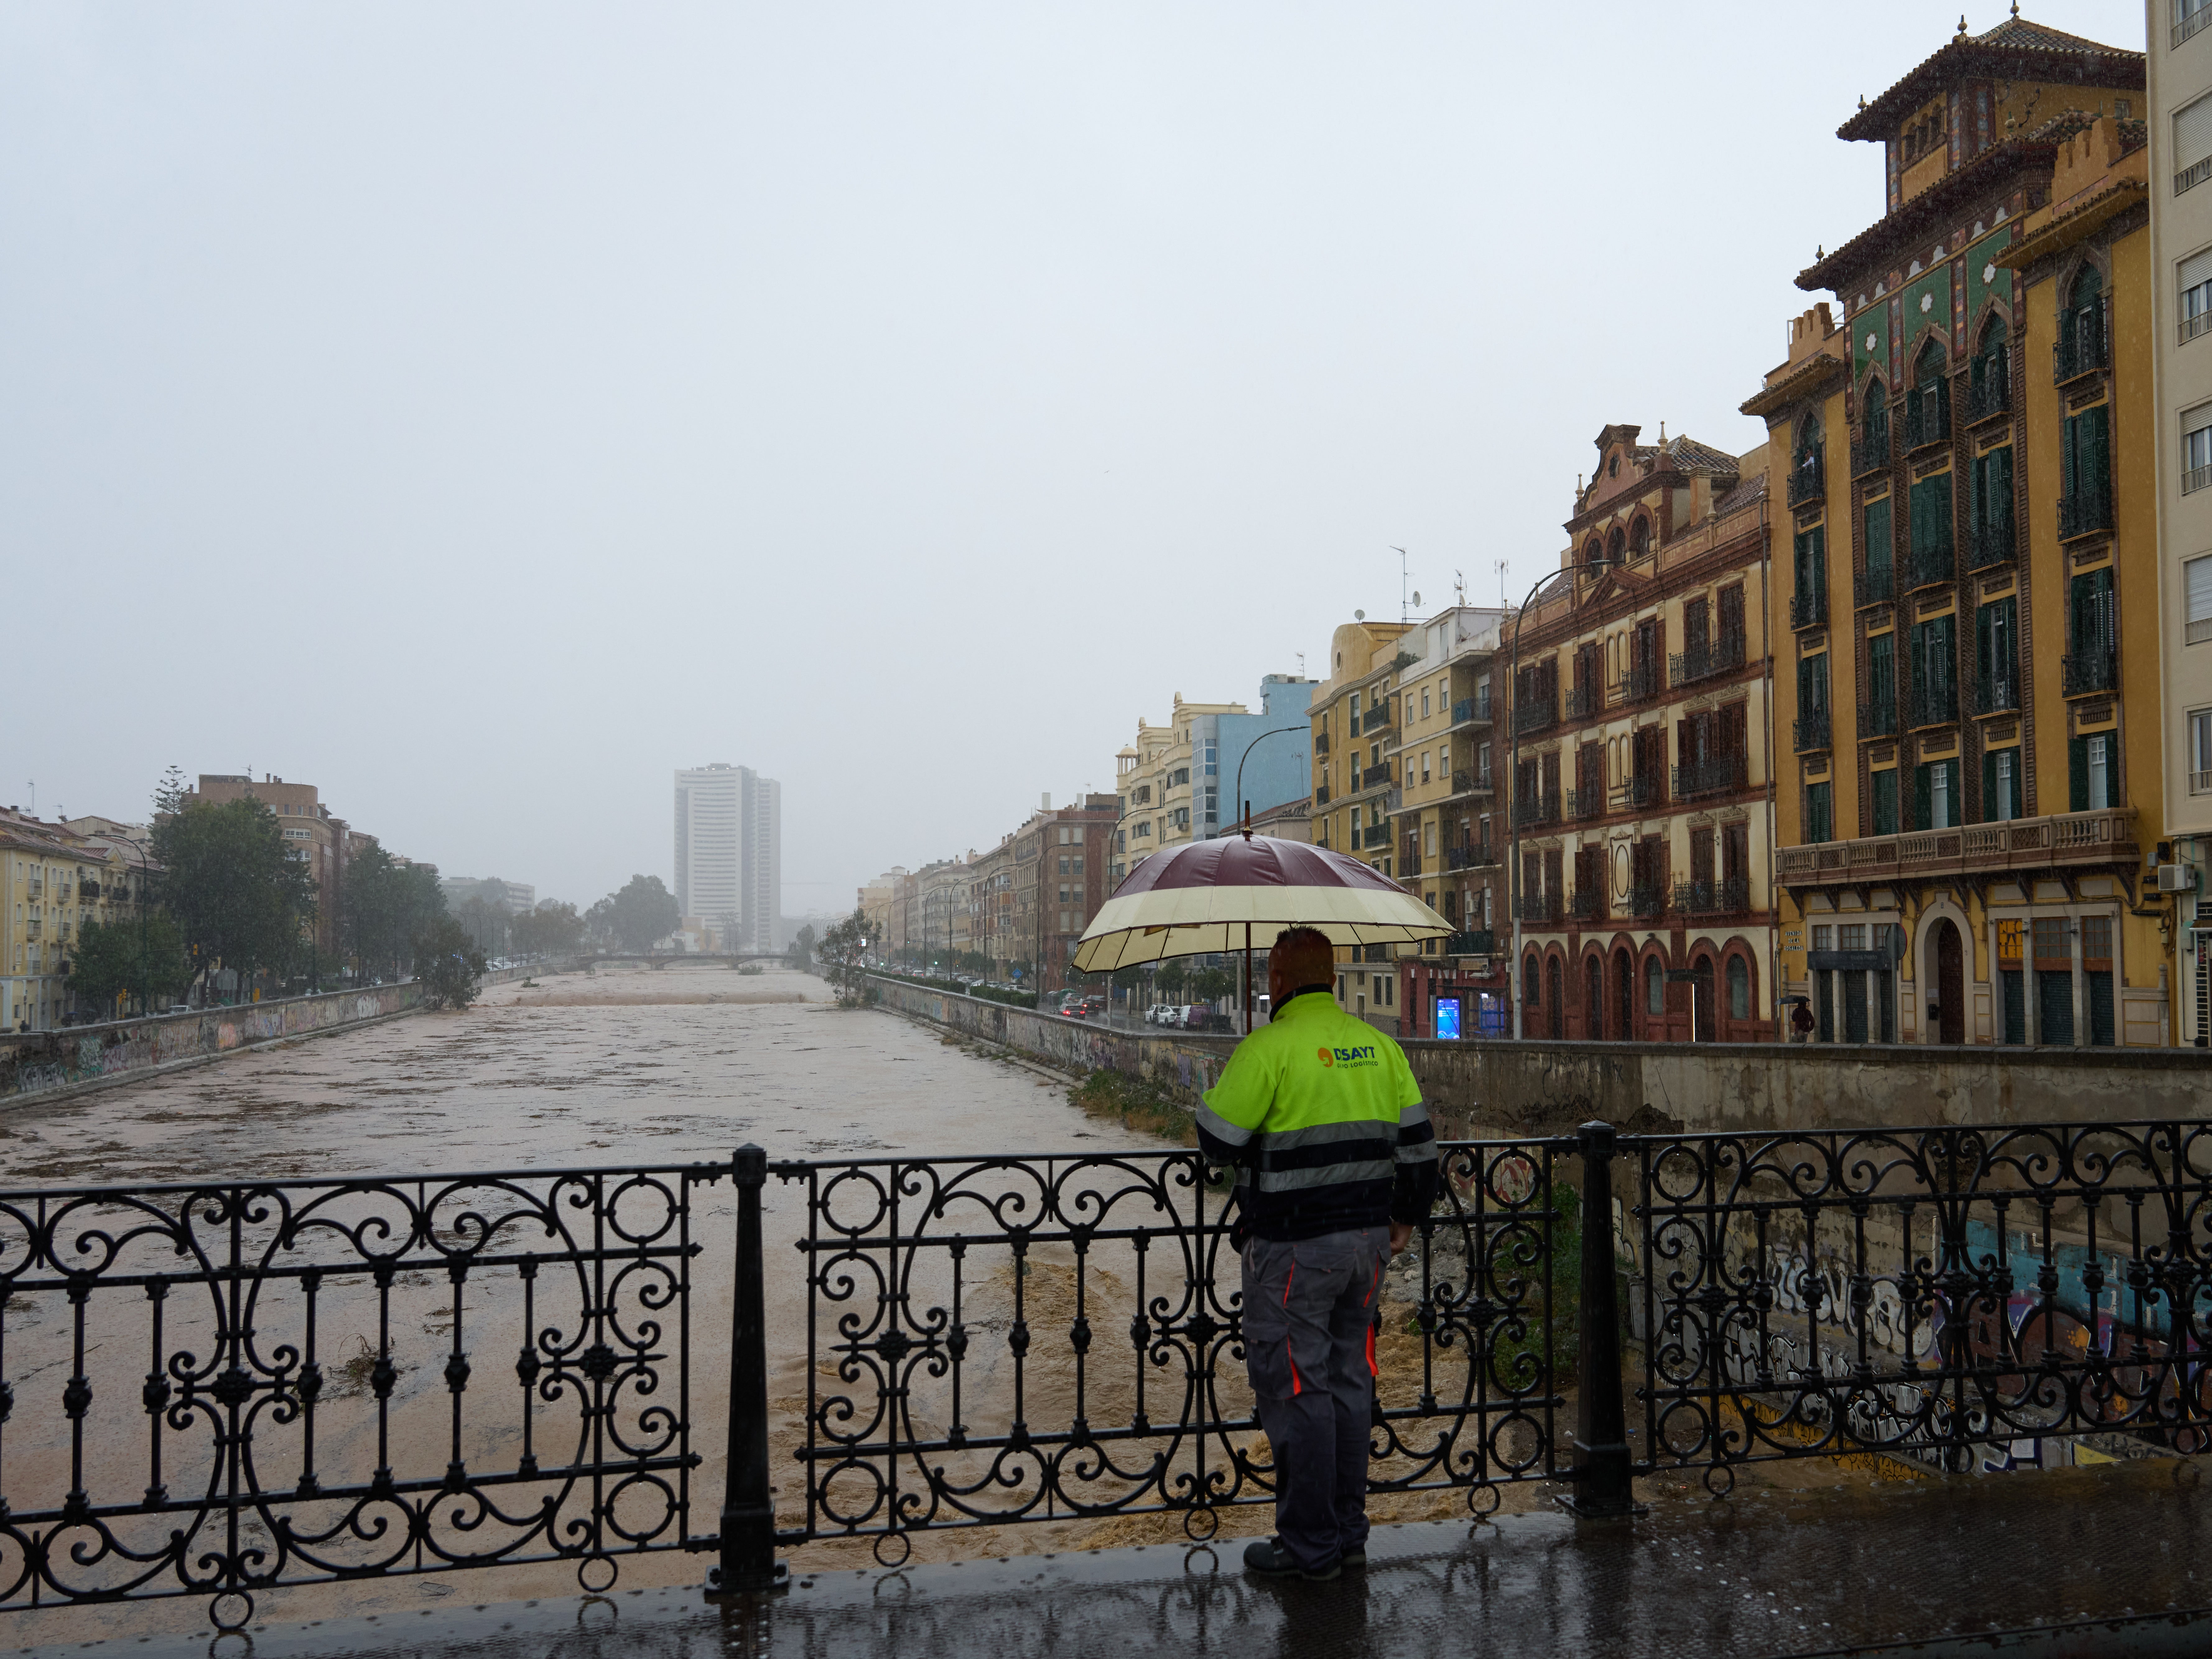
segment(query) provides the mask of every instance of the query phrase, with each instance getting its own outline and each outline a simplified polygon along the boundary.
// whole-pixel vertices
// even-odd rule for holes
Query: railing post
[[[1574,1492],[1566,1506],[1584,1518],[1616,1517],[1637,1513],[1632,1482],[1632,1463],[1627,1437],[1620,1346],[1611,1171],[1617,1145],[1614,1127],[1602,1121],[1591,1121],[1578,1130],[1582,1177],[1577,1431],[1573,1459]]]
[[[774,1591],[787,1587],[787,1568],[775,1559],[775,1521],[769,1485],[762,1204],[768,1164],[763,1148],[750,1144],[736,1150],[732,1168],[738,1203],[736,1234],[726,1487],[720,1526],[720,1565],[711,1576],[712,1589],[721,1593]]]

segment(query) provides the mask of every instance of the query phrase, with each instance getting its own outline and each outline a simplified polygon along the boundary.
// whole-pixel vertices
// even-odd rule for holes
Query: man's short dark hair
[[[1293,988],[1332,983],[1334,973],[1334,947],[1326,935],[1312,927],[1294,927],[1279,932],[1270,951],[1270,963],[1281,962]]]

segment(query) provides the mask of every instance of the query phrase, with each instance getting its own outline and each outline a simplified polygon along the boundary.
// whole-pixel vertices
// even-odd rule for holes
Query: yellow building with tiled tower
[[[2142,58],[2014,18],[1981,36],[1960,35],[1847,122],[1839,136],[1884,144],[1889,184],[1885,216],[1799,276],[1800,287],[1835,295],[1798,319],[1789,358],[1745,409],[1766,419],[1784,496],[1774,517],[1778,857],[1784,994],[1803,1000],[1815,1041],[2151,1045],[2172,1041],[2172,915],[2149,877],[2162,834],[2149,283]]]

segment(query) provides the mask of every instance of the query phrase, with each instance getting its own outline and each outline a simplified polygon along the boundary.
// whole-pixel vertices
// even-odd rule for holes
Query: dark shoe
[[[1267,1577],[1297,1577],[1310,1582],[1327,1582],[1339,1577],[1343,1563],[1334,1560],[1322,1569],[1310,1570],[1301,1567],[1289,1553],[1281,1547],[1278,1540],[1273,1538],[1248,1545],[1243,1559],[1247,1571]]]
[[[1340,1565],[1346,1568],[1364,1568],[1368,1563],[1367,1553],[1364,1546],[1345,1553],[1340,1557]]]

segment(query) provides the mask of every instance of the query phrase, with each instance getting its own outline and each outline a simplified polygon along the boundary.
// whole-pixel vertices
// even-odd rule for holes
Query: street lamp
[[[1538,591],[1561,573],[1553,571],[1533,584],[1514,618],[1509,702],[1512,723],[1509,768],[1509,888],[1512,914],[1511,955],[1508,971],[1508,997],[1514,1012],[1513,1033],[1516,1040],[1522,1038],[1525,991],[1518,982],[1522,973],[1521,867],[1519,845],[1522,815],[1518,796],[1518,741],[1521,727],[1518,677],[1518,644],[1522,621]],[[1569,568],[1569,574],[1593,573],[1626,562],[1611,556],[1596,556]]]
[[[138,859],[142,877],[137,902],[142,924],[142,950],[141,957],[142,1014],[150,1014],[150,988],[149,927],[149,887],[150,880],[150,870],[146,855],[137,843],[126,837],[120,837],[120,843]]]

